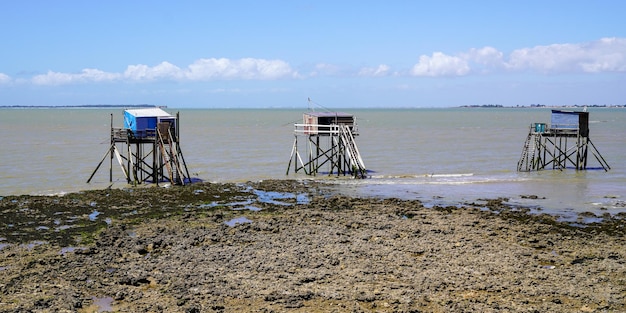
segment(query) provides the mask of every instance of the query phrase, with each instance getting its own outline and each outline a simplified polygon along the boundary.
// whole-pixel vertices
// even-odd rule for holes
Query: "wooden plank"
[[[124,163],[122,158],[117,148],[114,145],[114,148],[113,148],[115,156],[128,182],[129,179],[129,176],[127,171],[123,163]]]

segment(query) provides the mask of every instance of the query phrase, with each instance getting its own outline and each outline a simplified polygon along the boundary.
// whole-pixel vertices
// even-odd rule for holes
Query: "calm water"
[[[372,178],[364,180],[340,179],[342,192],[353,195],[419,199],[427,203],[448,203],[473,202],[481,198],[509,197],[512,203],[541,207],[547,212],[568,216],[583,211],[618,213],[626,210],[626,171],[624,159],[626,155],[626,109],[590,108],[590,138],[612,168],[608,173],[602,170],[577,171],[573,170],[518,173],[516,167],[530,123],[550,121],[550,109],[476,109],[448,108],[444,109],[342,109],[356,116],[360,133],[357,142],[366,166],[371,172]],[[54,194],[109,186],[109,168],[108,161],[100,168],[91,184],[85,183],[108,149],[111,113],[115,127],[122,127],[122,109],[0,109],[0,129],[2,144],[0,152],[0,195],[23,194]],[[285,173],[294,139],[293,124],[301,122],[303,110],[281,109],[167,109],[171,113],[180,112],[181,148],[192,176],[208,181],[231,182],[277,178],[306,178],[304,174]],[[114,187],[125,187],[126,183],[118,166],[114,164]],[[523,199],[520,195],[536,195],[545,199],[533,200]],[[589,166],[597,166],[592,158]]]

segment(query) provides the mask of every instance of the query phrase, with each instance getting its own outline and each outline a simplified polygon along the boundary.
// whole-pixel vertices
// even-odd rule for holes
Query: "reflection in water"
[[[249,219],[245,217],[239,217],[235,218],[225,222],[225,224],[231,227],[233,227],[237,225],[237,224],[252,223],[252,220]]]

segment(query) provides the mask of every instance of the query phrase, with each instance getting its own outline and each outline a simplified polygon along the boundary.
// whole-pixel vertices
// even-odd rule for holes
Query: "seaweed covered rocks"
[[[21,209],[24,216],[1,235],[3,245],[0,251],[0,312],[42,311],[77,312],[115,311],[128,312],[448,312],[530,311],[566,312],[626,311],[626,256],[622,248],[623,233],[606,231],[599,227],[576,227],[545,217],[508,209],[497,199],[490,202],[488,208],[471,206],[426,208],[418,201],[352,198],[333,193],[332,186],[308,181],[268,181],[242,184],[196,184],[180,188],[147,188],[95,191],[56,197],[6,197],[0,204],[3,211]],[[620,229],[620,220],[614,220],[610,227]],[[49,225],[47,230],[35,225]]]

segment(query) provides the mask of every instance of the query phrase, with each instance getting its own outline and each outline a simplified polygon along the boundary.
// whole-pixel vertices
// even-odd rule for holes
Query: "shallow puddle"
[[[604,221],[604,218],[600,217],[579,217],[578,221],[584,224],[601,223]]]
[[[60,254],[65,255],[67,253],[72,253],[76,251],[77,250],[82,250],[86,248],[80,247],[64,247],[60,249]]]
[[[304,193],[300,194],[297,194],[285,192],[286,193],[280,192],[270,191],[252,190],[257,197],[259,202],[281,205],[294,205],[291,203],[276,200],[292,199],[295,199],[297,204],[308,204],[310,201],[308,195]]]
[[[62,225],[58,227],[55,227],[54,230],[58,232],[59,231],[60,231],[72,228],[74,226],[68,225]]]
[[[96,312],[113,312],[113,298],[109,297],[105,297],[101,298],[93,297],[93,304],[96,308]]]
[[[89,215],[89,220],[91,221],[95,221],[97,219],[98,215],[102,214],[96,210],[95,210],[90,214]]]
[[[239,207],[249,205],[253,203],[253,200],[247,200],[245,201],[241,201],[233,202],[223,203],[216,201],[215,201],[208,203],[199,205],[198,208],[204,208],[225,207]]]
[[[260,211],[263,209],[255,206],[249,205],[242,208],[244,209],[255,212]]]
[[[47,243],[49,242],[44,241],[40,241],[36,240],[38,241],[33,241],[29,243],[20,245],[22,247],[30,250],[37,246],[42,245]]]
[[[238,217],[225,222],[225,224],[231,227],[233,227],[237,225],[237,224],[252,223],[252,220],[251,220],[246,217],[241,216],[243,217]]]

